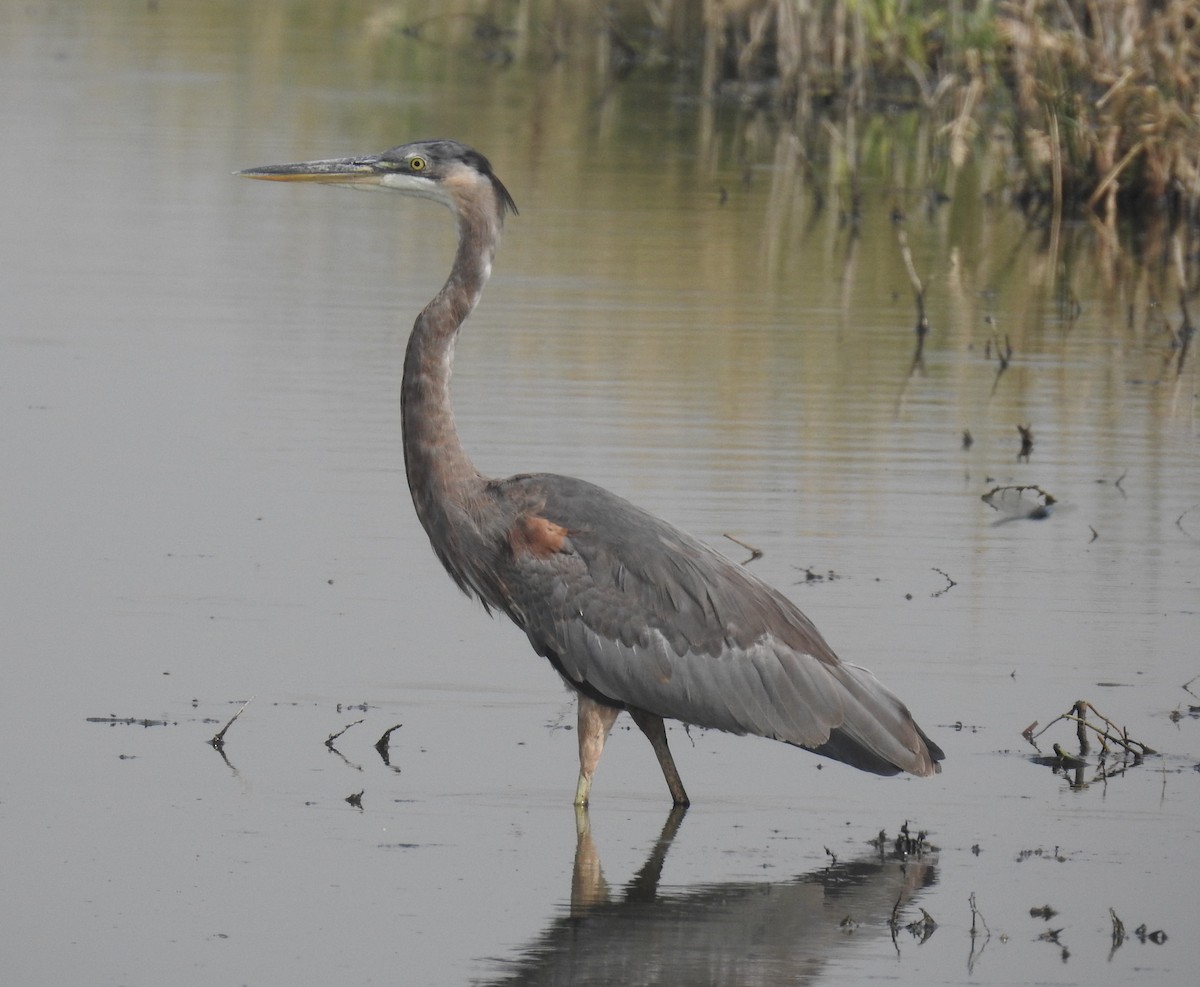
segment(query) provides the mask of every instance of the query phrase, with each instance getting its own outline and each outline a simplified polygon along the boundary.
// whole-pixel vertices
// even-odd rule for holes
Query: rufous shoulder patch
[[[529,554],[539,558],[545,558],[563,550],[568,532],[565,527],[538,515],[521,515],[509,533],[509,542],[514,555]]]

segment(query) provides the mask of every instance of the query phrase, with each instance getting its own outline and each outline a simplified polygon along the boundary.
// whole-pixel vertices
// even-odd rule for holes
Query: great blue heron
[[[574,478],[545,473],[486,478],[471,464],[455,429],[449,384],[455,340],[490,275],[505,215],[517,207],[483,155],[451,139],[407,143],[376,155],[253,168],[240,173],[248,178],[384,188],[441,202],[457,219],[458,245],[448,280],[415,320],[404,361],[401,397],[404,459],[415,510],[439,559],[462,591],[510,617],[578,695],[579,774],[574,803],[585,806],[606,738],[624,709],[651,742],[675,804],[689,801],[668,746],[664,718],[727,732],[771,737],[878,774],[939,772],[943,753],[917,726],[905,705],[865,669],[840,661],[808,618],[782,594],[693,537],[599,486]]]

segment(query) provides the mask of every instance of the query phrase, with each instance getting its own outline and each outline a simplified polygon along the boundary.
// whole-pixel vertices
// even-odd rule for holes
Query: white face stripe
[[[430,179],[400,172],[387,172],[382,175],[377,184],[380,188],[396,190],[409,195],[413,195],[433,200],[453,209],[454,204],[450,196],[442,186]]]

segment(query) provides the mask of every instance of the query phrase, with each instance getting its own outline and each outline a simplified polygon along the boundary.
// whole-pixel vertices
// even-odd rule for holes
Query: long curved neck
[[[470,557],[468,544],[481,535],[480,498],[486,481],[467,457],[455,426],[450,391],[454,345],[460,327],[478,301],[489,275],[500,232],[499,216],[485,205],[458,209],[457,213],[459,240],[452,270],[443,288],[417,317],[408,344],[403,372],[401,397],[404,456],[407,476],[417,514],[441,560],[461,587],[478,586],[464,568]]]

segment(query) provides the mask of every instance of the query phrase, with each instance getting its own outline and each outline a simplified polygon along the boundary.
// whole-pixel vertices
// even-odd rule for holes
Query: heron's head
[[[508,211],[517,212],[515,203],[482,154],[454,140],[437,139],[400,145],[379,154],[253,168],[238,172],[242,176],[259,180],[316,182],[358,188],[388,189],[441,202],[458,215],[472,210],[490,210],[499,222]]]

